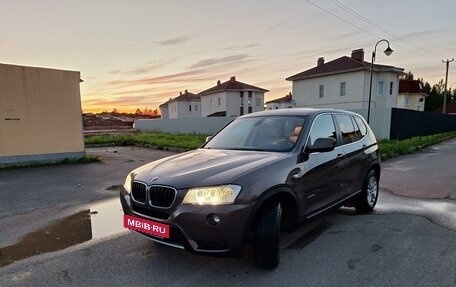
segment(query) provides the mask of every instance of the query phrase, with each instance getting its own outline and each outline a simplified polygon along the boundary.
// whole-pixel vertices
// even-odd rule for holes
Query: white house
[[[267,110],[280,109],[293,108],[295,103],[293,99],[292,98],[292,93],[290,92],[289,94],[283,97],[271,100],[271,101],[266,102],[266,108]]]
[[[409,109],[419,111],[424,111],[425,99],[428,95],[427,95],[423,85],[420,81],[416,80],[411,80],[401,79],[399,83],[399,90],[397,100],[397,108]]]
[[[161,118],[164,119],[169,119],[169,113],[168,104],[171,99],[171,97],[169,100],[159,106]]]
[[[181,92],[180,95],[167,101],[165,104],[160,105],[161,114],[163,119],[174,119],[193,118],[197,118],[201,117],[201,103],[200,96],[189,92],[186,89],[184,93]]]
[[[245,114],[264,110],[264,93],[269,91],[268,90],[251,85],[240,82],[233,76],[230,80],[223,83],[217,80],[217,85],[201,92],[197,95],[201,97],[201,117],[221,116],[236,117]]]
[[[353,109],[360,109],[368,107],[370,80],[370,67],[371,63],[364,61],[364,49],[352,50],[351,57],[345,56],[336,59],[326,63],[322,57],[317,60],[317,66],[289,77],[285,80],[292,81],[292,93],[297,107],[305,107]],[[373,73],[372,91],[371,108],[377,108],[396,107],[399,80],[399,76],[403,74],[403,69],[398,67],[374,64]]]

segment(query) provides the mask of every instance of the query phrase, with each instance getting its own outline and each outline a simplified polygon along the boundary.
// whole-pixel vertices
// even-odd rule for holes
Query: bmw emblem
[[[154,177],[150,180],[154,181],[158,180],[158,177]]]

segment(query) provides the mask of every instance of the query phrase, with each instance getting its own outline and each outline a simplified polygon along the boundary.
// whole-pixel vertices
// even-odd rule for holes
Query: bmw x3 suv
[[[286,109],[253,113],[238,117],[210,138],[200,148],[149,163],[130,172],[120,193],[120,198],[124,213],[124,226],[161,243],[200,254],[241,254],[246,242],[252,242],[254,259],[260,267],[270,269],[277,267],[280,258],[279,239],[281,232],[292,232],[299,223],[308,222],[343,205],[351,205],[361,212],[371,211],[376,205],[378,195],[380,172],[380,161],[377,141],[370,127],[360,115],[342,110],[328,109]]]

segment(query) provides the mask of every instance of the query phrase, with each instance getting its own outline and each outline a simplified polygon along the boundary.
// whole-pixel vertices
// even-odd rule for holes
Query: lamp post
[[[367,121],[369,124],[370,118],[370,111],[371,101],[372,89],[373,71],[377,45],[381,42],[385,41],[388,45],[384,52],[386,56],[390,56],[393,51],[390,47],[389,41],[385,39],[382,39],[377,42],[372,53],[371,65],[370,70],[370,82],[369,91],[368,108]]]

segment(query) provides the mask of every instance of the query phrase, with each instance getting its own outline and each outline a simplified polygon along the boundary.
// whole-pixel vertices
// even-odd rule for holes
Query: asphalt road
[[[97,149],[89,152],[104,155],[105,163],[84,165],[7,171],[0,171],[0,267],[0,286],[7,286],[201,286],[381,286],[456,286],[456,202],[454,198],[455,177],[446,177],[456,161],[456,139],[416,154],[389,161],[383,165],[379,200],[375,212],[367,215],[358,215],[350,208],[343,208],[282,237],[281,264],[274,271],[264,271],[254,267],[249,250],[242,258],[224,258],[199,256],[157,244],[123,229],[119,223],[121,214],[117,199],[111,199],[117,196],[116,188],[129,170],[144,163],[139,161],[161,157],[172,153],[127,148]],[[41,253],[12,263],[4,260],[12,254],[20,258]],[[61,242],[53,245],[48,242]]]

